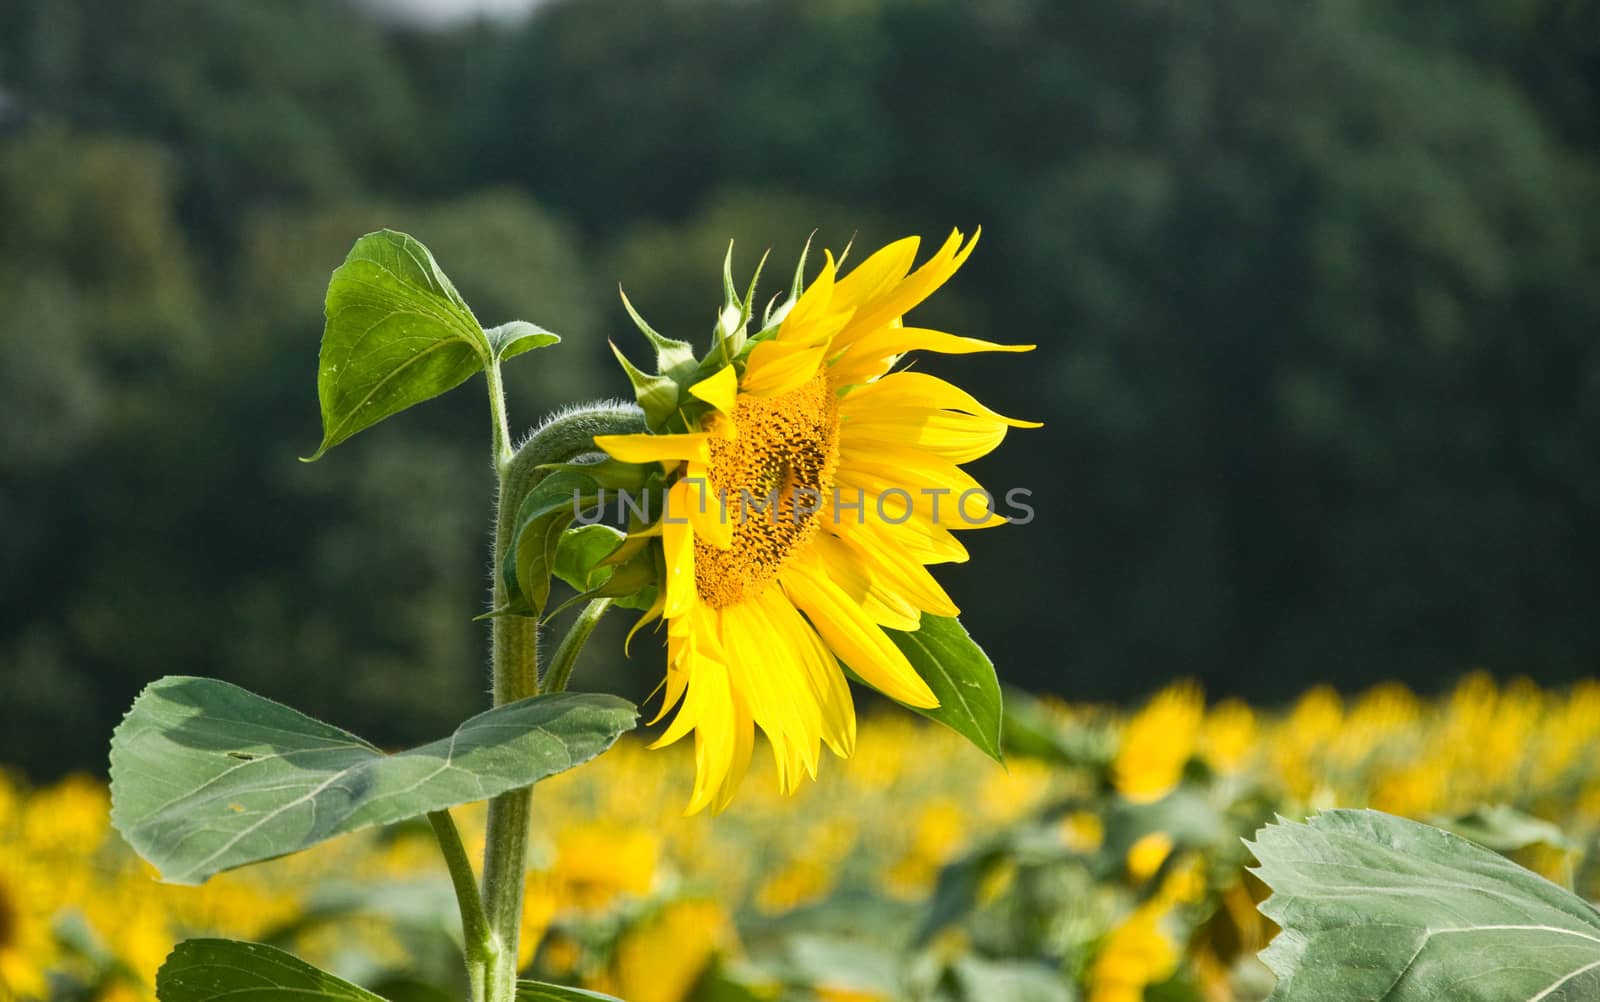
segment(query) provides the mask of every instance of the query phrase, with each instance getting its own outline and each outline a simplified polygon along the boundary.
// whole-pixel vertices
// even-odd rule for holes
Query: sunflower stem
[[[503,571],[506,560],[513,560],[518,511],[524,499],[548,473],[547,465],[566,462],[595,450],[594,437],[600,434],[623,434],[644,431],[644,415],[635,405],[599,404],[568,412],[546,422],[517,450],[510,450],[502,385],[496,367],[491,367],[490,403],[495,435],[495,465],[498,477],[493,549],[494,555],[491,609],[503,608],[509,600]],[[531,787],[505,793],[489,801],[481,895],[487,927],[486,964],[482,1002],[514,1002],[531,810]],[[494,706],[499,706],[539,694],[538,624],[533,617],[505,615],[492,619],[491,663]]]
[[[542,687],[545,692],[555,693],[564,691],[584,646],[603,615],[612,605],[612,599],[602,597],[590,601],[572,624],[555,653],[546,672]]]

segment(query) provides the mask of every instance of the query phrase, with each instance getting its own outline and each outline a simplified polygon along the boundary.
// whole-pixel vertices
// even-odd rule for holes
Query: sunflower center
[[[715,609],[733,605],[774,578],[788,557],[817,531],[817,512],[831,495],[838,456],[838,418],[836,398],[824,372],[794,391],[770,397],[739,396],[732,416],[738,434],[731,440],[712,439],[709,487],[726,499],[727,517],[733,525],[731,548],[721,549],[697,539],[695,545],[696,584],[700,598]]]

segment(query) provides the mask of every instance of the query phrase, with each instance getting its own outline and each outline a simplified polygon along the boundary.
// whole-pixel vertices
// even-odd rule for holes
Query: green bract
[[[1280,980],[1268,1002],[1587,1002],[1600,997],[1600,911],[1578,897],[1497,854],[1451,833],[1374,811],[1338,810],[1321,813],[1303,824],[1280,822],[1262,829],[1251,847],[1260,864],[1257,873],[1275,892],[1260,909],[1284,929],[1261,956]]]

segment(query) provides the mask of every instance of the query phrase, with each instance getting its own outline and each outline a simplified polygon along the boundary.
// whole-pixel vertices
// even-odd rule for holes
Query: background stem
[[[555,653],[545,674],[543,686],[545,692],[564,692],[577,660],[587,640],[604,614],[612,606],[612,599],[602,597],[590,601],[572,624]]]
[[[492,939],[487,924],[475,875],[458,830],[449,811],[429,812],[428,818],[446,862],[459,905],[463,934],[463,946],[469,981],[469,999],[473,1002],[484,1002],[488,969],[493,958]]]

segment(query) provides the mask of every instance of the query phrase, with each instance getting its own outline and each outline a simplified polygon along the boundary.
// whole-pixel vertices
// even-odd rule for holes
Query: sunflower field
[[[1245,838],[1277,814],[1294,817],[1337,805],[1370,806],[1452,828],[1591,898],[1600,888],[1593,849],[1600,819],[1600,777],[1585,750],[1600,724],[1600,683],[1559,691],[1472,675],[1435,701],[1386,685],[1347,699],[1318,687],[1279,713],[1228,701],[1208,705],[1195,685],[1172,686],[1129,715],[1104,706],[1035,702],[1012,693],[1003,768],[945,729],[901,715],[876,714],[851,760],[828,765],[816,782],[782,796],[770,776],[758,776],[723,815],[683,815],[693,772],[680,748],[652,752],[630,738],[592,764],[538,786],[520,961],[523,972],[642,1002],[769,1000],[1247,1000],[1264,998],[1273,979],[1255,956],[1276,931],[1255,909],[1266,890],[1250,874]],[[15,999],[152,1000],[156,972],[178,939],[217,935],[277,944],[400,1002],[459,996],[460,931],[448,881],[425,823],[369,829],[298,855],[222,874],[195,888],[161,884],[109,826],[106,785],[83,775],[33,789],[13,777],[0,790],[0,976]],[[484,838],[481,808],[456,812],[470,850]]]

